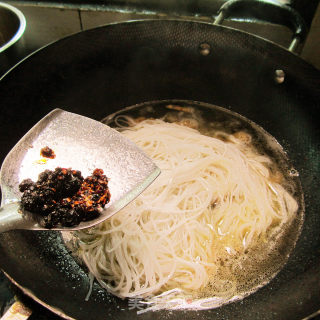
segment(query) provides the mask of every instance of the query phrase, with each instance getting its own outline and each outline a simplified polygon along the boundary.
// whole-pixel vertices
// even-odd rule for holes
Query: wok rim
[[[13,284],[19,289],[27,296],[33,300],[37,303],[64,319],[69,320],[76,320],[78,319],[69,316],[63,311],[50,305],[46,303],[40,299],[28,289],[21,285],[15,280],[5,271],[1,268],[1,270],[6,277],[7,277],[9,281]]]

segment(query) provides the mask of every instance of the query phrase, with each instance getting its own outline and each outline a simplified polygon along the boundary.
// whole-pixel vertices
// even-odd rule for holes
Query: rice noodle
[[[103,287],[120,297],[149,296],[177,288],[186,294],[202,289],[217,275],[218,261],[222,255],[230,255],[243,252],[258,242],[267,239],[271,233],[292,218],[298,207],[297,202],[281,185],[271,180],[269,168],[271,160],[267,157],[259,154],[251,147],[231,134],[227,143],[218,139],[200,134],[197,130],[159,120],[147,120],[121,132],[144,150],[163,171],[153,184],[134,201],[113,217],[90,230],[85,230],[78,233],[80,240],[80,255],[91,272]],[[223,283],[223,279],[216,279],[217,283]],[[226,290],[226,285],[221,285],[222,290]]]

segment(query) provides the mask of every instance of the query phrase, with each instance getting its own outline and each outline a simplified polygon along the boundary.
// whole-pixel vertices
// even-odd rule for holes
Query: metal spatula
[[[1,168],[0,177],[2,196],[2,206],[0,210],[0,232],[14,229],[47,230],[40,226],[31,214],[21,213],[20,202],[21,193],[18,188],[21,181],[27,178],[37,181],[39,173],[47,169],[53,170],[57,167],[68,168],[81,171],[83,177],[90,176],[95,168],[103,169],[104,173],[109,179],[109,187],[111,198],[99,217],[93,220],[82,222],[77,226],[69,228],[58,227],[50,230],[76,230],[90,227],[110,217],[134,199],[160,174],[160,170],[145,153],[132,142],[115,130],[95,120],[59,109],[55,109],[36,124],[15,146],[6,157]],[[57,156],[53,159],[40,158],[40,150],[47,146],[52,149]]]

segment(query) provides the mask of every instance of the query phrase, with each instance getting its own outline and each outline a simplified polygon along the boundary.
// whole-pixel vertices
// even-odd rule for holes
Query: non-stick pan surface
[[[197,100],[229,108],[258,123],[282,143],[299,174],[305,196],[306,214],[301,236],[287,264],[273,281],[244,300],[211,310],[146,313],[138,316],[136,308],[129,308],[128,301],[118,299],[107,293],[95,284],[90,301],[84,301],[89,287],[89,280],[86,274],[73,259],[64,246],[59,233],[18,231],[0,234],[0,265],[3,270],[30,294],[54,309],[76,319],[195,319],[300,319],[320,308],[320,236],[319,127],[316,119],[319,111],[320,91],[319,72],[295,55],[271,43],[245,33],[222,27],[199,23],[182,21],[140,21],[106,26],[80,33],[59,41],[37,52],[10,71],[0,82],[1,122],[0,126],[1,160],[24,133],[43,116],[54,108],[60,107],[98,120],[123,107],[146,101],[170,99]],[[274,80],[275,70],[283,70],[285,74],[284,82],[280,84]]]

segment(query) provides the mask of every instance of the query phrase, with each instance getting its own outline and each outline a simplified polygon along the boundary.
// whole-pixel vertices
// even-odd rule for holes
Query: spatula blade
[[[80,229],[89,227],[106,219],[111,216],[135,198],[160,174],[160,170],[146,154],[132,142],[117,131],[95,120],[59,109],[55,109],[36,124],[18,143],[11,151],[6,158],[1,169],[1,183],[3,194],[2,204],[19,200],[21,195],[18,189],[19,184],[23,179],[30,178],[35,181],[40,173],[47,169],[53,170],[57,167],[70,168],[81,171],[84,177],[91,175],[94,169],[98,168],[103,169],[104,173],[109,179],[109,187],[111,199],[99,217],[91,221],[83,222],[78,226],[69,229]],[[40,157],[40,150],[47,146],[52,149],[56,156],[53,160]]]

